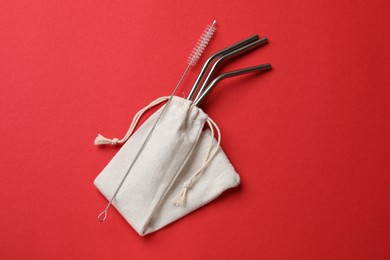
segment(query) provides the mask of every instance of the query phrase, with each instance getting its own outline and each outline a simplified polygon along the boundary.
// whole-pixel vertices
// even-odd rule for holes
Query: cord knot
[[[187,180],[189,181],[184,182],[183,187],[183,189],[187,189],[187,190],[191,188],[192,187],[192,183],[191,180]]]
[[[193,185],[193,181],[191,179],[185,182],[184,182],[181,190],[179,194],[174,199],[173,203],[177,206],[183,206],[184,204],[187,192],[192,186]]]
[[[118,143],[119,139],[117,138],[113,138],[111,142],[112,145],[116,145]]]

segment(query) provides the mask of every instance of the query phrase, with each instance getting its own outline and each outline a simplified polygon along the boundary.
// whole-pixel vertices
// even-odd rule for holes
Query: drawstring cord
[[[185,202],[188,191],[194,184],[197,180],[203,173],[205,169],[214,157],[218,151],[220,145],[221,139],[221,135],[220,130],[217,125],[212,119],[208,117],[206,121],[210,129],[211,135],[211,140],[210,145],[203,164],[188,180],[184,182],[183,187],[179,194],[175,198],[173,203],[177,206],[183,206]],[[129,139],[137,125],[140,119],[145,112],[157,105],[169,99],[169,95],[165,97],[161,97],[155,100],[145,107],[137,112],[133,119],[125,136],[121,139],[115,138],[109,139],[100,134],[98,134],[94,141],[94,145],[101,145],[112,144],[110,145],[123,144]],[[106,220],[108,209],[112,203],[112,199],[103,212],[99,213],[98,220],[102,222]],[[213,146],[214,132],[214,128],[217,132],[217,144],[214,150],[212,151]]]
[[[184,182],[182,189],[179,194],[175,197],[173,203],[177,206],[183,206],[185,202],[188,191],[194,184],[197,180],[203,173],[205,169],[214,157],[218,151],[220,146],[221,138],[221,134],[219,129],[215,122],[210,118],[208,117],[206,120],[211,131],[211,140],[210,147],[206,155],[206,156],[205,160],[203,164],[188,180]],[[212,153],[211,153],[214,135],[214,127],[217,131],[218,137],[217,141],[217,145]]]
[[[118,138],[113,138],[111,139],[107,138],[100,134],[98,134],[94,141],[95,146],[96,145],[101,145],[112,144],[110,145],[122,144],[126,142],[129,138],[133,132],[136,127],[137,124],[144,113],[151,108],[169,99],[169,97],[160,97],[152,102],[148,105],[142,109],[138,111],[136,115],[134,117],[127,132],[123,138],[119,140]]]

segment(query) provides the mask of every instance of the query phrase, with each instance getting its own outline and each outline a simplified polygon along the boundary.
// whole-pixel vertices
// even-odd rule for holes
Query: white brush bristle
[[[187,63],[191,66],[195,66],[203,52],[213,35],[216,29],[216,21],[214,21],[211,25],[207,25],[199,39],[191,53],[187,61]]]

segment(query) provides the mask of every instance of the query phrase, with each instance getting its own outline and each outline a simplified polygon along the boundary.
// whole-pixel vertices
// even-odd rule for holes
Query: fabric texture
[[[205,122],[208,120],[208,116],[191,102],[179,97],[174,97],[155,129],[148,143],[134,165],[113,202],[113,205],[141,236],[155,231],[180,218],[216,198],[225,190],[238,185],[241,180],[221,148],[217,147],[217,142],[209,129],[203,130]],[[159,109],[132,135],[94,181],[95,186],[109,201],[114,194],[124,175],[162,108]],[[175,198],[183,189],[183,185],[186,190],[186,200],[181,206],[175,205]],[[188,181],[198,169],[203,169],[201,174],[190,187]],[[206,166],[205,163],[210,154],[211,149],[219,148]]]

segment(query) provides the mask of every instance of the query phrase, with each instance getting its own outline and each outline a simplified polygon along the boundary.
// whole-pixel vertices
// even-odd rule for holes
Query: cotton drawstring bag
[[[239,177],[220,146],[221,135],[217,125],[214,121],[191,101],[174,96],[164,112],[148,142],[134,164],[126,178],[123,178],[141,147],[150,130],[163,107],[152,115],[134,132],[136,126],[140,118],[145,111],[168,100],[170,97],[162,97],[154,101],[136,114],[128,131],[123,139],[109,139],[99,135],[95,140],[95,144],[124,144],[113,158],[96,178],[94,183],[98,190],[109,200],[114,197],[112,204],[135,230],[142,236],[155,231],[186,215],[216,198],[225,190],[239,185],[240,181]],[[213,136],[216,131],[217,139]],[[120,185],[120,191],[116,191]],[[206,124],[208,129],[204,130]]]

